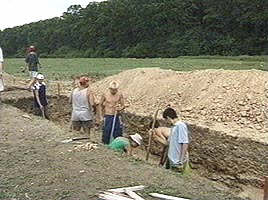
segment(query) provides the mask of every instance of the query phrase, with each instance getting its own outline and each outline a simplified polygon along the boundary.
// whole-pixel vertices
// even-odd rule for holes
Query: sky
[[[11,28],[17,26],[51,18],[61,16],[63,12],[67,11],[67,8],[71,5],[79,4],[84,8],[88,3],[94,1],[92,0],[0,0],[0,30],[4,30],[6,28]],[[94,0],[95,2],[99,2],[103,0]]]

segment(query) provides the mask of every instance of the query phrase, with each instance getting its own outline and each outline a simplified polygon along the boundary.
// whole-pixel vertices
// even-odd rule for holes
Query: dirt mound
[[[246,137],[252,137],[256,140],[263,142],[268,142],[268,123],[267,119],[268,113],[267,107],[268,103],[268,73],[256,70],[244,71],[210,70],[187,72],[177,72],[170,70],[164,70],[156,68],[148,68],[144,69],[139,69],[129,70],[94,83],[93,87],[99,94],[105,90],[111,80],[117,80],[120,84],[120,88],[125,95],[129,104],[128,111],[133,112],[139,115],[152,115],[157,108],[164,108],[169,104],[175,107],[181,114],[185,120],[201,123],[220,124],[224,125],[223,129],[239,129],[244,128]],[[234,135],[234,130],[229,132]]]

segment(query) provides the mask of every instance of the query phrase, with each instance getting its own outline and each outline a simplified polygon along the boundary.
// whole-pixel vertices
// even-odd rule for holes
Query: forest
[[[149,58],[160,57],[165,58],[183,56],[216,55],[232,56],[243,55],[268,55],[268,0],[262,0],[108,0],[101,2],[90,2],[84,9],[79,5],[72,5],[59,17],[10,28],[0,31],[0,44],[4,51],[6,57],[25,57],[27,46],[35,44],[41,57],[60,58],[98,58],[107,57],[116,58],[120,57],[133,58]]]

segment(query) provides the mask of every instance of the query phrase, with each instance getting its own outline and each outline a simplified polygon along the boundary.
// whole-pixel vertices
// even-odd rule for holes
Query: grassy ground
[[[185,71],[209,69],[219,69],[242,70],[256,69],[261,70],[268,70],[268,56],[243,56],[233,57],[211,56],[202,56],[198,57],[190,57],[168,58],[163,59],[159,58],[151,59],[131,59],[121,58],[117,59],[107,58],[86,59],[88,58],[74,59],[39,59],[43,66],[41,70],[49,79],[70,79],[74,75],[87,74],[93,76],[107,76],[116,74],[124,70],[137,68],[158,67],[165,69],[171,69],[181,71]],[[24,59],[6,59],[6,71],[17,76],[26,77],[27,75],[20,72],[21,66],[24,66]]]

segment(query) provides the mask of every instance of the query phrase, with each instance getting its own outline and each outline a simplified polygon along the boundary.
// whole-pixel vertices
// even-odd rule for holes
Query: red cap
[[[30,46],[28,50],[30,52],[35,52],[36,50],[35,46]]]
[[[79,82],[82,86],[88,85],[89,79],[88,77],[82,76],[84,77],[80,77]]]

